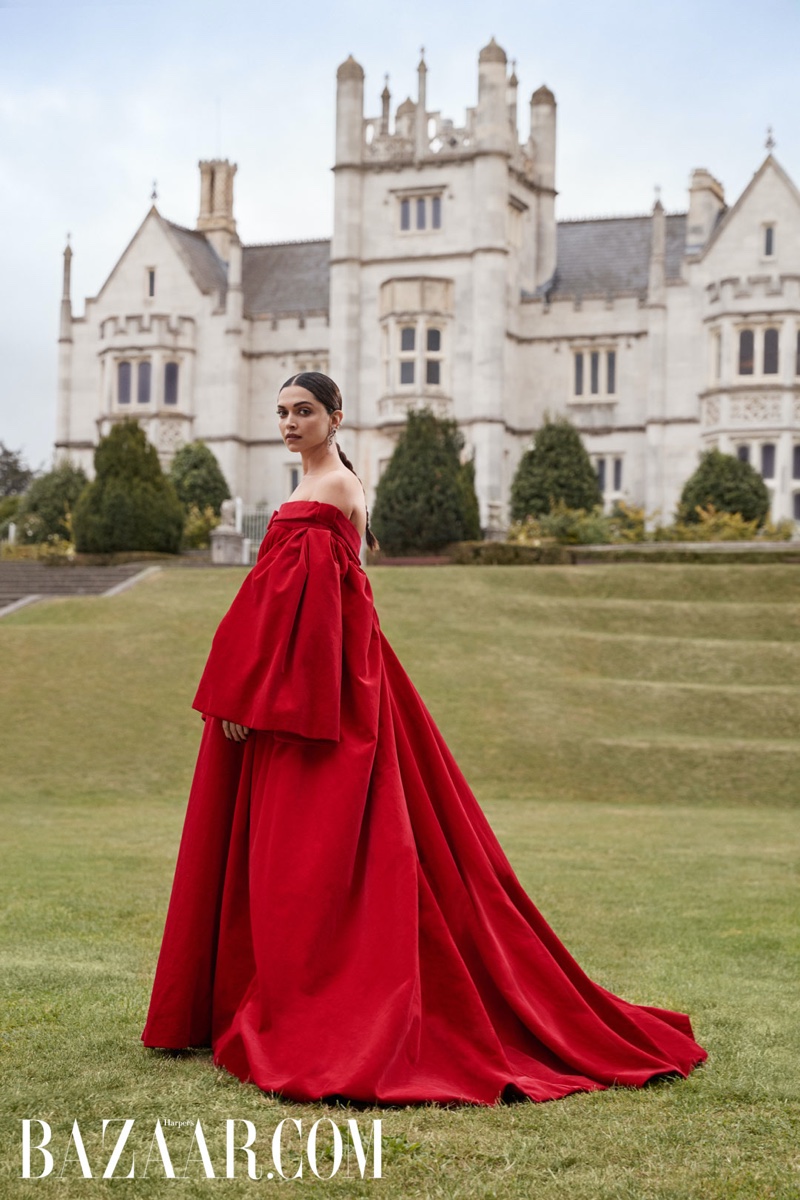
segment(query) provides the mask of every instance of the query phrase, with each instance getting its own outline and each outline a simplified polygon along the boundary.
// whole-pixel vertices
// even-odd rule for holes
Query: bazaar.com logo
[[[117,1178],[154,1177],[183,1180],[189,1176],[235,1178],[239,1166],[240,1178],[246,1172],[248,1179],[297,1179],[303,1176],[304,1155],[311,1172],[319,1179],[330,1179],[338,1173],[345,1157],[345,1144],[340,1126],[327,1116],[313,1122],[303,1147],[302,1120],[285,1118],[275,1126],[271,1141],[271,1164],[275,1169],[265,1171],[258,1161],[256,1148],[257,1134],[255,1123],[245,1118],[225,1120],[224,1170],[215,1169],[201,1121],[195,1121],[188,1146],[181,1148],[181,1170],[175,1168],[177,1149],[174,1143],[175,1130],[186,1135],[192,1121],[157,1120],[148,1142],[136,1149],[131,1135],[136,1119],[115,1118],[102,1120],[102,1162],[91,1163],[78,1122],[74,1121],[57,1169],[51,1126],[41,1118],[22,1120],[22,1178],[35,1179],[81,1174],[85,1178]],[[354,1154],[360,1178],[366,1178],[368,1150],[372,1149],[372,1178],[381,1178],[381,1119],[374,1119],[369,1137],[363,1141],[355,1118],[347,1119],[346,1174],[350,1172],[351,1150]],[[288,1175],[284,1170],[284,1129],[294,1125],[297,1134],[288,1135],[294,1144],[289,1152],[298,1169]],[[320,1126],[330,1125],[332,1144],[318,1147]],[[165,1132],[169,1127],[173,1144],[171,1151]],[[320,1172],[320,1159],[325,1159],[326,1172]],[[37,1170],[32,1174],[32,1156]]]

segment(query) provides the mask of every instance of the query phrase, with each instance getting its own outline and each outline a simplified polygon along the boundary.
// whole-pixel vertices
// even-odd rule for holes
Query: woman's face
[[[306,451],[325,443],[331,429],[337,426],[336,414],[330,414],[323,404],[307,390],[299,386],[291,385],[279,392],[277,404],[278,423],[280,432],[288,448],[300,451]]]

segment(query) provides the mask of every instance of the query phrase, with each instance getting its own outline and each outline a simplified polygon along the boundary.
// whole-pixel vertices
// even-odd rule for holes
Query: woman
[[[615,1085],[639,1086],[665,1073],[685,1076],[707,1056],[684,1013],[629,1003],[589,980],[525,893],[423,701],[383,635],[360,557],[362,535],[374,547],[362,485],[334,439],[343,416],[340,393],[331,379],[312,371],[289,378],[278,396],[279,427],[287,446],[301,454],[305,474],[297,490],[272,516],[256,562],[219,626],[193,705],[205,719],[143,1042],[155,1048],[212,1047],[215,1063],[256,1086],[302,1102],[336,1096],[373,1103],[458,1102],[492,1105],[502,1098],[550,1099]]]

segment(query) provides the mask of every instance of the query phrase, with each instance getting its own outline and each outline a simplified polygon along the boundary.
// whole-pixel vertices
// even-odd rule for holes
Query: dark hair
[[[311,371],[298,373],[286,380],[279,392],[290,386],[298,386],[308,391],[321,402],[329,413],[342,409],[342,397],[337,384],[329,377],[319,372]],[[365,492],[366,524],[366,541],[369,549],[379,550],[379,542],[370,529],[368,508],[366,506],[366,494]],[[337,441],[337,448],[339,456],[344,465],[358,477],[353,466]]]

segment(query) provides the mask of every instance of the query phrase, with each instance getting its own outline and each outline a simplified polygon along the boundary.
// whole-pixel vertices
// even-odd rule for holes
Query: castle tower
[[[56,457],[69,457],[66,448],[70,440],[71,382],[72,375],[73,339],[71,293],[71,265],[72,251],[68,240],[63,255],[63,281],[60,314],[60,327],[58,347],[58,382],[57,407]]]
[[[505,337],[507,321],[507,256],[506,233],[508,194],[508,163],[511,147],[507,94],[506,53],[492,38],[479,54],[478,95],[475,123],[478,152],[474,161],[474,223],[472,344],[473,348],[473,392],[472,433],[475,455],[476,489],[482,501],[481,522],[485,527],[489,522],[489,512],[502,501],[505,370]]]
[[[652,226],[647,305],[649,311],[648,324],[648,359],[646,428],[645,483],[645,507],[649,512],[658,511],[665,520],[665,456],[667,452],[666,403],[666,316],[666,280],[665,263],[666,241],[666,214],[658,195],[652,209]]]
[[[330,352],[331,374],[341,388],[348,423],[357,428],[360,419],[359,402],[360,331],[361,325],[360,296],[361,232],[363,200],[362,162],[363,152],[363,112],[364,70],[351,54],[337,69],[336,137],[334,221],[330,266]]]
[[[543,85],[532,94],[530,104],[530,121],[529,148],[534,164],[534,178],[539,190],[537,205],[536,236],[536,265],[535,284],[539,286],[551,279],[556,267],[555,170],[556,131],[556,101],[551,89]]]

